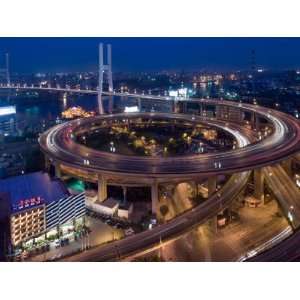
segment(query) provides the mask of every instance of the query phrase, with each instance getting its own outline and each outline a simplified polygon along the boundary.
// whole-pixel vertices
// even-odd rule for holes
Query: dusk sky
[[[300,38],[0,38],[0,65],[3,65],[3,53],[10,52],[12,72],[21,72],[25,73],[38,72],[89,71],[96,70],[98,57],[97,47],[99,42],[112,43],[113,71],[143,71],[176,70],[244,70],[250,68],[250,53],[253,48],[256,52],[256,62],[257,66],[276,70],[300,67]]]

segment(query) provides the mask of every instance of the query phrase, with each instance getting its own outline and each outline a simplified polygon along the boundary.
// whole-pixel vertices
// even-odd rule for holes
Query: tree
[[[160,211],[162,215],[162,216],[166,216],[169,211],[168,206],[167,205],[163,205],[160,207]]]

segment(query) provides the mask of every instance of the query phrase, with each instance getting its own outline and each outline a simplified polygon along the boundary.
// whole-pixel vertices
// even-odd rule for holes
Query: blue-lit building
[[[71,195],[62,181],[56,178],[51,178],[48,173],[39,172],[8,178],[0,181],[0,201],[6,208],[5,213],[2,214],[1,219],[9,221],[9,232],[6,236],[6,240],[1,241],[5,245],[11,245],[13,248],[20,245],[25,242],[46,233],[54,228],[58,228],[62,225],[68,222],[73,221],[85,215],[85,193],[75,195]]]
[[[0,109],[0,135],[11,135],[15,134],[16,130],[16,107],[14,106],[1,106]]]
[[[85,196],[83,192],[81,194],[65,197],[57,201],[52,201],[46,205],[46,229],[48,230],[60,225],[67,223],[71,220],[76,219],[82,217],[85,213]]]

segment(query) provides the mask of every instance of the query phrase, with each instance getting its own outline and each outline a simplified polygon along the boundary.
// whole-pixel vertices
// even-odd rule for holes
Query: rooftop
[[[107,199],[102,202],[97,200],[95,203],[99,205],[105,206],[109,208],[113,208],[119,204],[120,203],[116,200],[112,198],[109,198]]]
[[[11,209],[12,213],[13,212],[24,210],[34,206],[37,206],[44,203],[46,204],[60,199],[69,196],[69,192],[62,182],[58,179],[52,179],[48,173],[40,172],[36,172],[28,174],[12,177],[6,179],[0,180],[0,192],[9,194]]]
[[[124,203],[121,203],[119,207],[119,209],[125,210],[129,210],[132,205],[132,203],[128,202]]]

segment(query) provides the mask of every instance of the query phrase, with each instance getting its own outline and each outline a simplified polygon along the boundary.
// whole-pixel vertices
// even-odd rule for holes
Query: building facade
[[[54,228],[59,230],[59,226],[85,216],[85,196],[84,192],[76,195],[71,195],[68,191],[63,182],[56,178],[51,178],[48,173],[38,172],[23,175],[0,180],[1,201],[2,205],[6,204],[6,209],[1,211],[1,220],[6,224],[8,229],[6,234],[0,244],[4,245],[3,248],[6,253],[11,252],[24,243],[39,237]]]
[[[65,224],[71,220],[79,218],[84,216],[86,212],[85,205],[85,196],[84,192],[77,195],[72,195],[47,204],[46,208],[45,217],[45,225],[47,231],[55,227]]]

